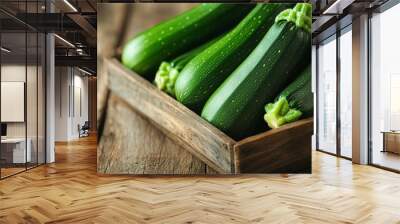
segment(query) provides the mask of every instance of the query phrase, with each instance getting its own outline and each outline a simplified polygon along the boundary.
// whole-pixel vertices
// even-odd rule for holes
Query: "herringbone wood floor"
[[[228,177],[166,177],[162,178],[118,176],[110,177],[96,175],[96,140],[92,137],[80,141],[57,145],[57,163],[40,167],[7,179],[0,181],[0,223],[165,223],[375,223],[400,223],[400,175],[375,168],[366,166],[353,165],[348,161],[317,152],[313,153],[313,175],[275,175]]]

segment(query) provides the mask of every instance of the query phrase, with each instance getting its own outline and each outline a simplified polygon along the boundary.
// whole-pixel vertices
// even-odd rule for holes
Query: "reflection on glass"
[[[374,15],[371,20],[372,38],[372,56],[371,93],[371,119],[372,123],[371,127],[372,147],[372,163],[400,171],[400,135],[398,132],[400,129],[400,107],[399,103],[400,85],[400,64],[398,58],[398,53],[400,50],[400,46],[398,42],[400,38],[400,34],[397,30],[393,30],[393,27],[397,27],[400,20],[400,5],[397,5],[382,13]]]
[[[333,37],[325,43],[320,45],[318,49],[318,121],[318,149],[332,153],[336,153],[336,42],[335,37]]]
[[[3,132],[1,142],[2,178],[25,170],[26,162],[30,162],[31,156],[30,146],[26,141],[25,99],[26,83],[26,32],[4,33],[1,34],[1,41],[2,47],[6,47],[9,51],[2,51],[1,64],[1,120]]]
[[[37,45],[38,37],[36,32],[31,31],[27,33],[27,60],[27,83],[26,81],[27,89],[27,109],[27,136],[28,150],[30,147],[30,159],[27,164],[28,168],[33,167],[37,165],[37,152],[38,148],[37,141],[37,120],[37,108],[37,90],[37,82],[38,70],[37,66],[38,60],[38,56]]]
[[[37,110],[38,116],[38,132],[37,141],[38,153],[37,160],[39,165],[45,163],[45,56],[46,58],[45,49],[45,35],[39,32],[38,39],[39,37],[38,44],[38,75],[37,79],[38,85],[37,87],[38,91],[38,112]]]
[[[351,26],[350,30],[340,36],[340,143],[340,147],[341,155],[350,158],[352,157],[352,37]]]
[[[5,14],[0,11],[0,16],[3,21],[9,21],[9,23],[0,23],[0,32],[1,56],[0,60],[1,72],[1,105],[0,109],[1,113],[1,122],[2,138],[0,146],[0,179],[25,170],[32,167],[45,163],[45,60],[46,56],[45,47],[46,41],[45,34]],[[18,11],[21,15],[26,12],[29,13],[44,13],[46,8],[45,5],[45,0],[36,1],[0,1],[0,7]],[[38,18],[34,16],[33,19]]]

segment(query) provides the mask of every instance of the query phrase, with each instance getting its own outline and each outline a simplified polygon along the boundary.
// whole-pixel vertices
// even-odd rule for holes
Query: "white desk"
[[[27,142],[26,153],[25,150],[25,138],[7,138],[3,139],[2,137],[1,141],[2,147],[13,147],[12,150],[13,151],[12,156],[12,163],[20,163],[31,162],[31,147],[32,143],[30,138],[27,138]],[[27,159],[26,161],[24,160]]]

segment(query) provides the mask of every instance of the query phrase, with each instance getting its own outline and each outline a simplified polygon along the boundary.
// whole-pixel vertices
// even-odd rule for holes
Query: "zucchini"
[[[121,58],[123,64],[128,68],[149,79],[153,79],[158,67],[162,61],[168,60],[176,57],[194,48],[228,30],[237,24],[251,9],[252,5],[229,4],[213,3],[204,3],[190,10],[171,19],[161,23],[139,34],[128,42],[124,47]]]
[[[298,3],[294,8],[285,10],[276,17],[274,24],[251,54],[245,60],[223,83],[213,94],[207,102],[202,111],[201,116],[212,124],[232,137],[236,139],[242,138],[254,133],[259,124],[266,123],[263,121],[264,105],[271,100],[293,79],[294,69],[305,60],[307,64],[310,64],[309,56],[311,53],[311,5],[307,3]]]
[[[157,72],[155,77],[154,82],[157,88],[165,92],[174,97],[175,95],[175,83],[178,76],[181,71],[187,63],[204,50],[222,37],[222,35],[190,51],[185,53],[174,59],[169,62],[163,61],[160,66]]]
[[[201,110],[207,100],[210,96],[218,87],[231,73],[251,52],[256,46],[274,22],[275,16],[288,6],[287,4],[272,4],[258,4],[236,27],[220,40],[201,53],[187,64],[177,79],[175,89],[177,100],[191,109],[195,111]]]
[[[270,103],[265,106],[266,115],[264,115],[264,119],[267,123],[270,128],[277,128],[287,123],[293,122],[297,120],[301,117],[307,117],[312,115],[313,111],[313,95],[311,89],[311,68],[309,65],[300,75],[300,76],[282,91],[279,96],[275,98],[275,103]]]

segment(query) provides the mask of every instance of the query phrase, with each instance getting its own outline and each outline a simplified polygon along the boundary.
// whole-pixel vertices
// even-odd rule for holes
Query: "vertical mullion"
[[[72,69],[73,68],[69,67],[69,80],[68,78],[69,86],[69,101],[68,105],[69,115],[70,119],[72,116]]]
[[[372,91],[372,85],[371,81],[372,77],[372,65],[371,61],[372,51],[372,40],[371,42],[372,36],[371,22],[372,16],[372,12],[368,10],[367,31],[367,44],[368,48],[367,59],[367,67],[368,65],[367,74],[367,84],[368,82],[367,91],[367,105],[368,110],[367,113],[367,117],[368,121],[367,128],[368,135],[367,139],[368,143],[368,148],[367,163],[369,164],[373,164],[372,139],[372,95],[371,97]]]
[[[25,109],[24,107],[25,128],[25,170],[27,170],[27,150],[28,146],[27,137],[27,126],[28,122],[27,115],[27,85],[28,77],[27,79],[28,67],[28,43],[28,27],[26,23],[25,24],[25,67],[25,91],[24,95],[25,95],[24,105]],[[25,2],[25,21],[27,21],[27,0]]]
[[[59,94],[59,109],[60,113],[59,114],[61,119],[62,115],[62,78],[64,75],[61,71],[59,75],[58,76],[59,83],[58,81],[59,87],[59,91],[60,89]]]
[[[36,64],[36,114],[36,139],[36,166],[38,166],[39,162],[39,118],[39,74],[39,69],[38,71],[39,63],[39,33],[37,29],[36,36],[36,55],[37,59]],[[36,3],[36,13],[39,14],[39,9],[38,4],[39,6],[39,1],[37,0]]]
[[[319,61],[318,63],[319,57],[319,42],[316,46],[316,51],[315,55],[316,57],[315,62],[316,66],[315,71],[316,72],[315,79],[316,91],[315,89],[316,95],[315,93],[316,99],[316,106],[315,104],[316,109],[315,112],[316,112],[315,116],[316,128],[316,148],[318,151],[319,147],[319,106],[318,108],[319,102]]]
[[[340,27],[337,27],[336,38],[336,152],[337,156],[341,157],[341,123],[340,104],[341,100],[340,93],[341,71],[340,56],[340,40],[341,32],[339,28]]]
[[[70,67],[72,68],[72,86],[71,90],[72,94],[72,109],[73,119],[75,119],[75,74],[74,67]]]
[[[1,109],[2,111],[1,104],[1,85],[2,75],[1,71],[2,63],[2,53],[0,50],[0,124],[2,124],[1,117]],[[1,145],[3,144],[0,144],[0,179],[2,179],[2,172],[1,174],[2,168],[2,166],[1,157],[2,159],[1,155],[2,149]],[[2,47],[2,22],[0,22],[0,47]],[[0,135],[1,137],[1,133]]]
[[[47,46],[48,40],[47,42],[48,35],[47,31],[45,32],[44,33],[44,57],[43,55],[44,61],[44,137],[43,135],[44,141],[44,163],[47,163],[47,152],[51,150],[46,149],[48,144],[47,141],[47,95],[47,59]],[[48,2],[49,1],[45,0],[44,5],[45,3],[45,13],[49,12],[48,11]]]
[[[71,116],[71,71],[70,69],[69,71],[67,66],[68,76],[68,118],[72,117]]]
[[[82,99],[81,101],[82,97],[82,89],[81,88],[79,89],[80,93],[80,100],[79,98],[80,106],[80,117],[82,117]]]

